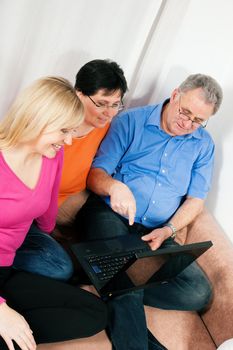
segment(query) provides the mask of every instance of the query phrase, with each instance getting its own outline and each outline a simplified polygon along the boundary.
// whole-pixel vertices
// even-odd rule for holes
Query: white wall
[[[231,183],[232,174],[233,124],[231,116],[233,93],[233,46],[232,42],[233,34],[232,16],[233,10],[233,0],[120,0],[116,1],[106,0],[0,0],[0,115],[2,116],[21,87],[27,84],[39,76],[57,74],[74,81],[75,74],[81,65],[94,58],[110,58],[120,63],[126,74],[130,88],[126,104],[133,105],[157,102],[165,97],[189,74],[199,72],[212,75],[220,82],[224,91],[224,100],[221,110],[209,123],[208,128],[216,142],[216,163],[212,189],[206,203],[233,242],[233,232],[231,223],[233,190]]]
[[[1,50],[0,59],[0,115],[3,115],[9,105],[21,88],[40,76],[49,75],[61,75],[73,81],[77,71],[83,64],[92,59],[101,58],[110,58],[117,61],[123,67],[129,82],[131,81],[135,67],[143,49],[146,39],[162,0],[146,0],[146,7],[144,0],[121,0],[115,1],[101,0],[0,0],[0,46]]]

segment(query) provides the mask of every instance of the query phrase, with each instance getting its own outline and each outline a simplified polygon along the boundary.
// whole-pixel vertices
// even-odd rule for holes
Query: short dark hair
[[[82,92],[85,96],[94,95],[97,91],[101,89],[105,90],[106,95],[110,95],[119,89],[121,92],[121,98],[127,90],[127,83],[125,78],[124,73],[120,66],[116,62],[106,59],[98,59],[87,62],[79,71],[76,76],[75,89]]]

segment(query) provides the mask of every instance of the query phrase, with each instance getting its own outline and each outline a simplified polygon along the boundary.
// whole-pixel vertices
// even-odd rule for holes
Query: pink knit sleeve
[[[43,215],[36,219],[38,226],[41,230],[45,232],[50,233],[52,232],[55,226],[57,213],[58,211],[58,195],[59,187],[62,171],[64,153],[63,149],[58,153],[57,158],[57,170],[55,178],[49,207],[45,213]]]
[[[1,304],[6,301],[5,299],[0,296],[0,304]]]

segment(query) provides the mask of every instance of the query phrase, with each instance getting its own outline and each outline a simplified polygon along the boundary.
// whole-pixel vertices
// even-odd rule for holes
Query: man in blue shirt
[[[100,147],[91,169],[87,184],[90,189],[101,197],[94,195],[90,197],[80,213],[82,220],[84,231],[88,239],[112,237],[136,231],[142,234],[142,240],[147,241],[153,251],[162,245],[178,244],[173,241],[177,232],[192,222],[203,209],[204,202],[210,187],[213,166],[214,150],[213,140],[205,129],[210,117],[217,112],[222,100],[222,90],[218,83],[212,78],[206,75],[195,74],[189,76],[180,86],[173,91],[169,99],[160,104],[132,109],[122,113],[112,122],[109,132]],[[211,287],[203,271],[194,263],[175,279],[168,283],[155,288],[151,288],[144,291],[144,304],[168,309],[191,310],[200,310],[208,304],[211,297]],[[120,344],[120,334],[114,344],[117,350],[130,349]],[[138,349],[148,349],[148,344],[140,345]],[[126,307],[130,308],[130,301]]]

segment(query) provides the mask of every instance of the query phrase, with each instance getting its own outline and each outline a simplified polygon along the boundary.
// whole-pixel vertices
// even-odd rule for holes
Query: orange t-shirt
[[[94,157],[96,153],[100,143],[104,137],[109,127],[109,123],[106,127],[102,128],[97,128],[93,130],[86,136],[82,138],[73,139],[73,142],[71,146],[64,145],[64,159],[62,176],[59,191],[58,203],[59,207],[70,195],[80,192],[86,188],[86,182],[89,171]]]

